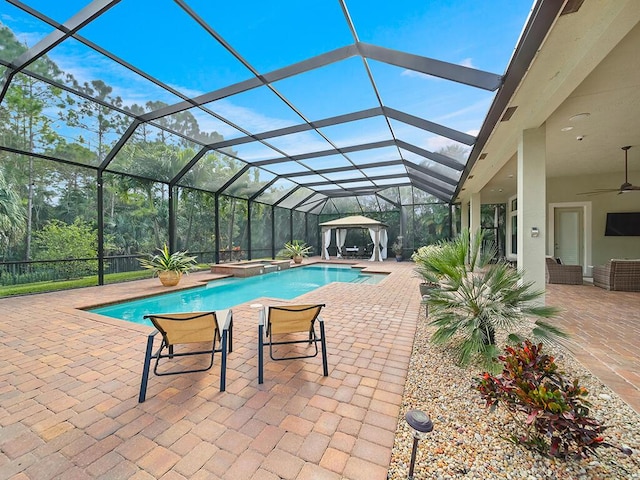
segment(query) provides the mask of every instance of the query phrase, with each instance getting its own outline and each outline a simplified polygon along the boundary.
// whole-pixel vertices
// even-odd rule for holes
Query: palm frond
[[[557,337],[568,338],[568,334],[560,328],[549,323],[541,320],[537,320],[533,329],[532,328],[532,332],[536,337],[543,338],[551,339]]]

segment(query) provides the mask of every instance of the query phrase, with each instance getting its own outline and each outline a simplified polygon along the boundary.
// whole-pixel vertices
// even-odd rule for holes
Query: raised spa
[[[243,278],[270,273],[287,269],[290,267],[290,260],[260,260],[258,261],[249,261],[233,263],[217,264],[211,266],[211,273],[231,275]]]

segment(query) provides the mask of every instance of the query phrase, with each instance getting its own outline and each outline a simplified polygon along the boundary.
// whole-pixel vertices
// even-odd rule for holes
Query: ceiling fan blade
[[[620,192],[620,188],[616,188],[614,189],[598,189],[593,191],[577,193],[576,195],[597,195],[607,193]]]

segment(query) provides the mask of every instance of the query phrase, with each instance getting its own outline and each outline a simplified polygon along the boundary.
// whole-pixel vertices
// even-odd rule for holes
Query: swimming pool
[[[143,319],[144,315],[155,313],[206,311],[225,309],[262,297],[270,297],[282,299],[291,299],[332,282],[363,283],[376,284],[386,276],[381,274],[364,274],[359,270],[348,266],[344,267],[324,265],[312,265],[246,278],[231,278],[212,281],[204,286],[87,310],[91,312],[136,323],[151,325],[148,321]]]

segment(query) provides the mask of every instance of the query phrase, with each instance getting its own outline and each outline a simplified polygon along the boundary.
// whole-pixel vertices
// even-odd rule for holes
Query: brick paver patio
[[[169,479],[386,479],[421,300],[410,262],[384,262],[372,266],[391,275],[378,285],[332,284],[300,297],[299,301],[324,303],[329,353],[329,377],[323,377],[320,359],[265,363],[265,384],[256,384],[257,314],[247,304],[234,308],[234,349],[229,358],[227,392],[218,392],[219,368],[202,373],[169,377],[150,377],[146,403],[136,403],[146,337],[150,328],[77,310],[82,307],[171,290],[160,286],[157,279],[0,300],[2,354],[0,361],[0,479],[102,478]],[[591,286],[549,286],[547,300],[566,309],[562,322],[573,334],[574,350],[580,360],[640,412],[640,361],[634,349],[640,342],[640,293],[607,292]],[[182,287],[215,278],[210,273],[196,273],[185,278]]]

